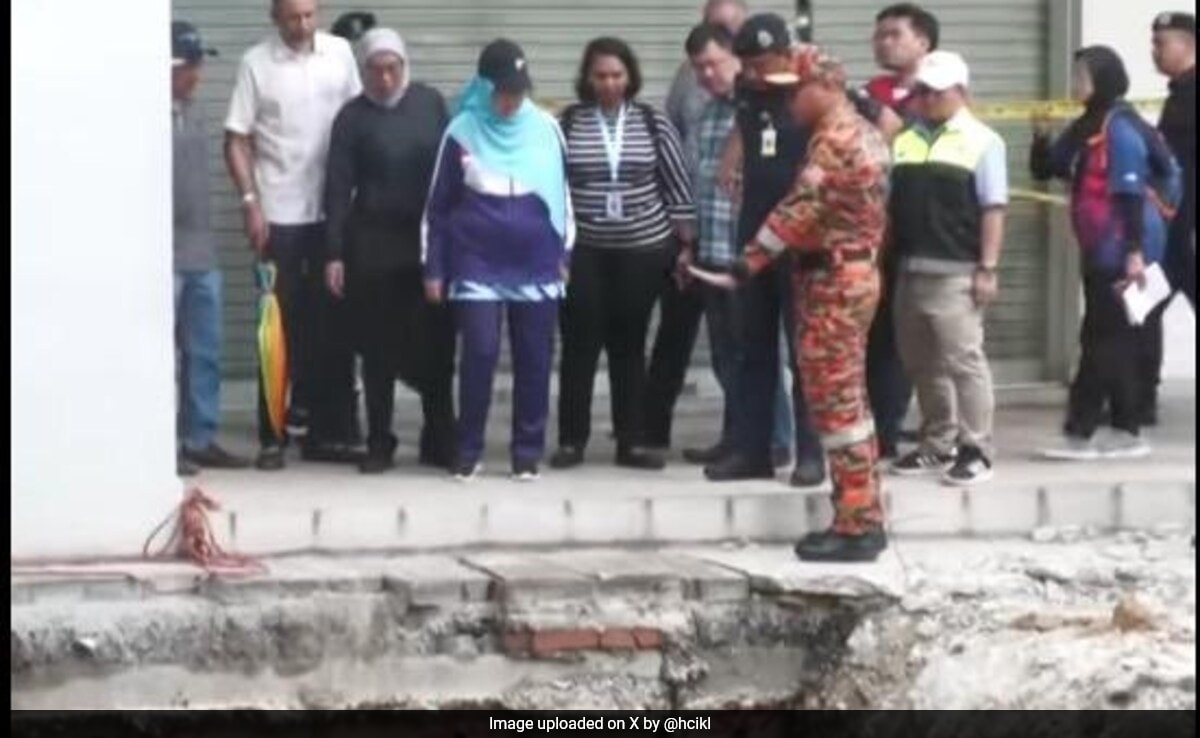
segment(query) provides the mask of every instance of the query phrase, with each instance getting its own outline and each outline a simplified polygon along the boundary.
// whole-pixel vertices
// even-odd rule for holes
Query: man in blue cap
[[[209,162],[208,135],[201,107],[192,101],[202,75],[204,58],[217,53],[204,45],[194,25],[178,20],[171,26],[172,60],[173,172],[174,213],[173,247],[176,332],[180,365],[178,429],[180,444],[177,462],[180,475],[195,474],[199,468],[244,468],[249,462],[232,455],[215,443],[219,422],[221,323],[221,279],[211,221],[209,197]]]

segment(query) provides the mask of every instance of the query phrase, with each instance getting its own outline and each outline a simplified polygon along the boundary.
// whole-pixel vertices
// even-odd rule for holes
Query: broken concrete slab
[[[314,555],[301,555],[272,558],[268,570],[243,576],[214,575],[207,577],[198,584],[197,593],[224,602],[248,601],[265,597],[302,597],[318,592],[353,593],[373,593],[383,589],[383,578],[379,572],[354,565],[350,560]]]
[[[459,557],[460,562],[489,576],[495,580],[497,599],[506,607],[517,608],[547,601],[590,599],[594,596],[595,584],[593,579],[572,569],[555,563],[545,555],[536,553],[482,552],[467,554]]]
[[[798,561],[789,548],[770,546],[727,551],[698,551],[691,554],[703,560],[718,564],[749,578],[753,592],[769,595],[797,594],[830,596],[844,598],[900,598],[905,588],[905,571],[893,549],[884,552],[875,562],[851,564],[833,563],[808,563]]]
[[[449,607],[461,604],[480,604],[489,601],[492,595],[493,579],[479,570],[465,565],[452,556],[430,555],[400,556],[377,559],[372,565],[381,572],[385,590],[405,589],[413,606],[430,607]]]
[[[546,555],[547,560],[596,580],[598,594],[605,596],[652,593],[660,596],[715,601],[745,600],[749,594],[749,584],[746,578],[727,569],[676,553],[667,553],[650,550],[588,549],[584,550],[558,552]]]

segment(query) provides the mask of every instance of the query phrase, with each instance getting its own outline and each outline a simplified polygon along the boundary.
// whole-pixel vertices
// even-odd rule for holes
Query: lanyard
[[[620,161],[624,142],[625,126],[627,106],[623,104],[618,114],[615,134],[609,130],[605,117],[599,107],[596,111],[610,173],[612,183],[618,182]]]

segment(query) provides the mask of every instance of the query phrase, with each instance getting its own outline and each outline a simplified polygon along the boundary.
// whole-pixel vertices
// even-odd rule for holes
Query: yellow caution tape
[[[1048,100],[1044,101],[1030,100],[1028,101],[976,101],[971,104],[971,111],[979,118],[991,121],[1029,121],[1035,114],[1054,120],[1067,120],[1082,114],[1082,106],[1074,100]],[[1140,99],[1127,101],[1133,107],[1143,113],[1156,113],[1161,110],[1164,99]],[[547,110],[556,114],[566,107],[568,103],[557,99],[544,98],[536,100],[537,104]]]
[[[1060,206],[1065,206],[1069,203],[1067,197],[1060,195],[1040,191],[1021,188],[1010,188],[1009,193],[1012,200],[1030,202]]]
[[[1028,120],[1035,115],[1061,120],[1073,118],[1082,113],[1082,106],[1074,100],[1051,100],[1047,101],[1006,101],[996,102],[978,101],[971,105],[972,112],[981,119],[996,121],[1017,120]],[[1134,108],[1143,113],[1155,113],[1161,110],[1164,99],[1141,99],[1126,101]]]

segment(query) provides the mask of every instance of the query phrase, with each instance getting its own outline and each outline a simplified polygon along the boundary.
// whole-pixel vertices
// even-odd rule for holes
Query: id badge
[[[771,126],[762,131],[761,142],[761,156],[764,158],[772,158],[776,156],[777,150],[777,130]]]
[[[606,194],[606,217],[611,220],[619,220],[624,218],[623,207],[623,201],[621,193],[616,191],[611,191]]]

